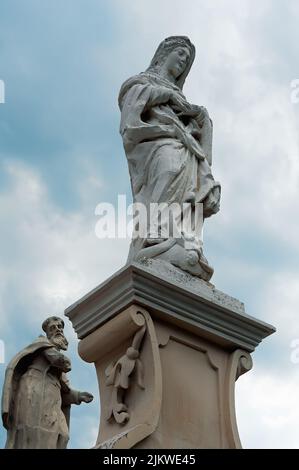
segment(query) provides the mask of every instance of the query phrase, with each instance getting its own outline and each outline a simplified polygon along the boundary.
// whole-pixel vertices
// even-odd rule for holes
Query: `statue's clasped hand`
[[[79,392],[79,399],[80,403],[84,402],[87,403],[91,403],[89,402],[93,401],[93,397],[94,398],[92,394],[88,392]]]
[[[197,119],[199,121],[203,121],[206,117],[209,118],[208,112],[206,108],[202,106],[193,105],[189,105],[190,107],[190,109],[185,112],[182,113],[182,115],[193,117]]]
[[[71,372],[71,364],[70,360],[66,357],[64,355],[63,361],[62,368],[65,373],[69,372],[70,370]]]
[[[208,117],[208,113],[205,107],[190,104],[186,101],[177,97],[174,93],[170,100],[171,101],[173,110],[177,113],[178,116],[186,116],[196,118],[199,120],[203,120],[206,117]]]

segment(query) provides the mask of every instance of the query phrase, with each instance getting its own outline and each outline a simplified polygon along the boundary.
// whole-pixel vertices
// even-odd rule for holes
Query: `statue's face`
[[[188,48],[187,47],[179,46],[170,53],[167,57],[165,64],[165,66],[173,77],[176,79],[183,73],[189,61],[190,57],[190,52]]]
[[[67,350],[68,344],[63,332],[63,327],[62,323],[58,320],[54,320],[49,323],[47,330],[47,336],[49,340],[50,341],[59,349]]]

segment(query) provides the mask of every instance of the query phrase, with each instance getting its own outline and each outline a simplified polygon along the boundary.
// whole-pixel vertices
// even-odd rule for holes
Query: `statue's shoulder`
[[[149,82],[150,81],[150,77],[146,72],[142,72],[142,73],[135,75],[129,78],[122,84],[121,89],[124,88],[129,88],[134,85],[137,84],[144,84]]]
[[[48,348],[53,347],[52,343],[44,336],[40,335],[42,336],[37,337],[33,342],[28,345],[23,349],[16,354],[9,363],[7,367],[7,369],[14,369],[17,367],[21,360],[22,360],[28,356],[35,353],[39,350],[47,349]]]
[[[53,347],[52,343],[44,336],[40,336],[31,343],[15,355],[8,364],[6,369],[5,376],[2,393],[2,415],[9,412],[11,404],[12,395],[17,388],[19,380],[28,367],[30,363],[32,358],[40,351]]]
[[[147,85],[152,83],[151,79],[148,75],[147,73],[143,72],[141,73],[131,77],[125,81],[122,85],[120,89],[118,101],[120,106],[124,97],[133,86],[138,85]]]

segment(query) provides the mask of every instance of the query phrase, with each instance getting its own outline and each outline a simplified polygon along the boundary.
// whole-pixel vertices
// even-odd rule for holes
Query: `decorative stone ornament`
[[[165,269],[165,265],[157,259],[148,264],[132,264],[123,268],[65,311],[80,338],[79,353],[82,359],[95,364],[100,389],[101,419],[96,448],[240,448],[241,444],[236,423],[234,395],[235,381],[252,367],[251,353],[263,339],[275,331],[273,327],[246,314],[242,303],[218,290],[211,284],[182,272],[180,276],[175,268]],[[128,353],[133,344],[134,354]],[[136,359],[140,360],[140,366],[136,367]]]

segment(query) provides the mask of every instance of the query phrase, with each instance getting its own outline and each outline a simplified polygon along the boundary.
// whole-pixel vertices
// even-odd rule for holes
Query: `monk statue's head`
[[[46,334],[49,341],[58,349],[67,350],[68,342],[64,335],[64,322],[61,318],[56,316],[53,316],[46,319],[42,324],[42,328]]]

